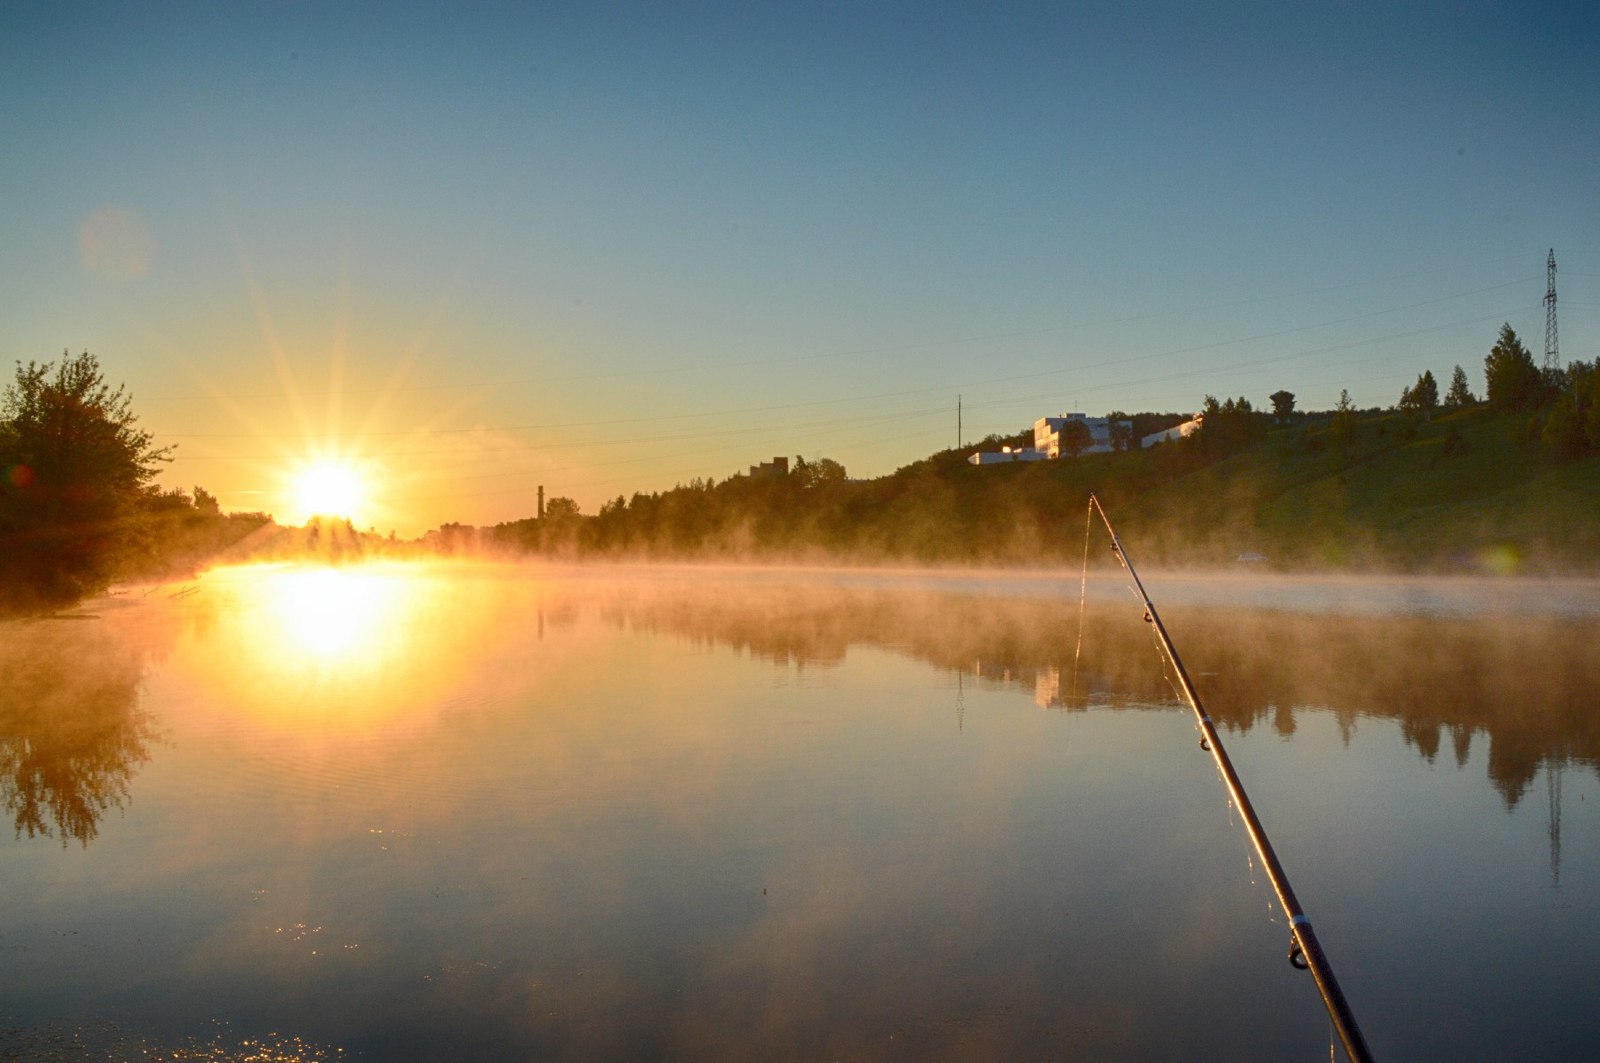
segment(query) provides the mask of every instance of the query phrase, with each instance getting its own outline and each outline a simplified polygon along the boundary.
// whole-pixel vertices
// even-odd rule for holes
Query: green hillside
[[[1595,570],[1600,567],[1600,457],[1563,461],[1538,441],[1528,413],[1503,413],[1479,406],[1445,413],[1421,424],[1394,412],[1357,418],[1352,440],[1341,446],[1326,420],[1271,430],[1258,445],[1135,494],[1129,501],[1126,525],[1149,535],[1153,552],[1173,561],[1226,561],[1246,550],[1262,552],[1275,566],[1505,571]]]
[[[800,461],[788,475],[706,481],[608,502],[597,515],[524,520],[472,532],[475,545],[574,556],[1010,565],[1075,564],[1082,557],[1087,495],[1099,495],[1135,556],[1157,564],[1235,565],[1242,553],[1260,553],[1271,568],[1529,573],[1600,570],[1600,456],[1564,460],[1538,438],[1546,414],[1501,412],[1482,404],[1426,418],[1417,412],[1352,412],[1341,430],[1333,414],[1297,415],[1285,427],[1245,408],[1232,422],[1215,416],[1197,437],[1144,450],[980,467],[966,461],[974,447],[939,452],[877,480],[849,480],[838,463]]]

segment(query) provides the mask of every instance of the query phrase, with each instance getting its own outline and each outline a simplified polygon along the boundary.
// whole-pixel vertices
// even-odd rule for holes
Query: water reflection
[[[412,716],[429,715],[449,694],[477,653],[488,651],[482,639],[494,630],[493,605],[502,596],[467,569],[416,563],[375,563],[338,567],[306,565],[257,565],[215,571],[206,578],[205,591],[190,608],[206,615],[208,662],[201,677],[205,696],[235,712],[297,728],[310,716],[355,735],[372,726],[397,724]]]
[[[103,815],[126,804],[133,775],[147,759],[156,734],[150,716],[139,706],[139,687],[152,644],[91,615],[48,620],[6,623],[0,641],[0,797],[19,837],[58,836],[64,847],[71,839],[85,846],[97,836]]]
[[[57,837],[86,845],[97,837],[105,814],[128,804],[137,771],[149,761],[157,731],[153,714],[142,702],[141,687],[149,666],[164,659],[178,643],[203,647],[195,697],[229,715],[301,727],[311,717],[352,738],[371,726],[427,715],[447,699],[470,660],[469,643],[481,640],[487,598],[472,578],[420,565],[319,566],[261,565],[214,571],[199,586],[140,588],[125,598],[101,600],[88,611],[49,619],[6,622],[0,642],[0,797],[19,837]],[[470,624],[460,623],[464,610],[474,610]]]
[[[929,662],[955,677],[962,714],[961,685],[1016,690],[1051,710],[1176,702],[1176,691],[1137,609],[1118,600],[1090,602],[1080,631],[1076,601],[818,584],[806,580],[587,576],[554,584],[517,569],[396,563],[343,567],[264,565],[214,571],[194,598],[142,605],[139,638],[98,619],[15,625],[0,651],[0,717],[7,806],[19,833],[90,840],[100,815],[125,801],[133,771],[147,758],[151,724],[137,704],[144,659],[179,615],[189,636],[206,644],[202,694],[230,711],[299,726],[311,715],[358,736],[362,729],[436,715],[473,671],[523,639],[573,625],[585,606],[612,628],[668,633],[815,674],[839,667],[854,646],[874,646]],[[1476,740],[1485,739],[1484,769],[1509,808],[1518,804],[1546,765],[1600,767],[1600,717],[1589,711],[1600,690],[1587,650],[1600,636],[1600,619],[1592,615],[1428,616],[1179,605],[1163,613],[1214,719],[1239,732],[1263,725],[1291,737],[1304,711],[1332,712],[1348,735],[1361,717],[1394,718],[1404,741],[1429,763],[1442,755],[1465,767]]]
[[[285,566],[216,572],[148,617],[170,619],[168,661],[107,620],[81,622],[34,691],[70,688],[75,663],[130,640],[110,713],[85,689],[83,720],[159,717],[164,739],[152,746],[150,720],[123,726],[116,800],[138,792],[126,823],[83,850],[20,846],[0,868],[0,970],[9,1009],[31,1024],[126,1019],[145,1043],[182,1044],[221,1014],[247,1039],[285,1028],[367,1058],[1308,1058],[1326,1046],[1326,1022],[1307,982],[1281,962],[1284,936],[1204,759],[1185,734],[1147,627],[1127,598],[1091,607],[1079,657],[1076,597],[861,586],[814,576],[501,568],[368,566],[328,573]],[[1216,718],[1280,768],[1246,775],[1268,789],[1275,836],[1324,930],[1381,1058],[1501,1057],[1538,1027],[1567,1058],[1591,1058],[1600,1030],[1582,1003],[1590,979],[1549,969],[1550,955],[1591,956],[1596,918],[1591,780],[1596,736],[1572,706],[1593,702],[1582,649],[1597,634],[1589,620],[1433,621],[1368,612],[1335,616],[1187,605],[1165,613]],[[1569,767],[1544,778],[1553,815],[1566,798],[1566,837],[1535,807],[1540,761]],[[1543,876],[1545,843],[1565,845],[1559,906]],[[1518,1030],[1486,1029],[1487,1015],[1514,1015]],[[1455,1023],[1435,1019],[1464,1000],[1474,1013]],[[1413,979],[1417,955],[1434,959],[1429,979]]]
[[[395,608],[406,601],[403,582],[392,574],[386,576],[360,569],[312,568],[277,572],[265,582],[278,628],[275,651],[291,660],[312,657],[325,662],[352,662],[370,659],[385,623],[393,621]]]
[[[271,670],[303,677],[310,672],[325,676],[377,672],[409,658],[426,635],[415,630],[418,614],[427,610],[430,597],[439,591],[437,572],[423,565],[374,564],[344,567],[288,565],[259,565],[219,571],[207,581],[211,609],[256,663]]]
[[[1479,603],[1490,612],[1476,617],[1314,612],[1190,606],[1163,609],[1164,616],[1213,719],[1245,733],[1263,722],[1285,737],[1295,733],[1297,712],[1332,711],[1348,734],[1362,716],[1398,720],[1403,739],[1430,763],[1446,744],[1456,764],[1466,766],[1476,736],[1487,739],[1484,768],[1509,807],[1517,805],[1546,763],[1577,763],[1600,768],[1600,717],[1590,710],[1600,696],[1600,675],[1591,666],[1590,648],[1600,639],[1600,620],[1592,616],[1498,615],[1491,600]],[[989,598],[972,594],[770,585],[733,594],[713,586],[660,597],[636,595],[610,602],[605,613],[614,622],[723,643],[755,657],[819,668],[835,667],[855,644],[889,647],[990,687],[1030,693],[1039,706],[1067,710],[1094,705],[1176,702],[1176,692],[1138,608],[1130,604],[1092,602],[1085,612],[1081,655],[1078,651],[1079,618],[1076,601]]]

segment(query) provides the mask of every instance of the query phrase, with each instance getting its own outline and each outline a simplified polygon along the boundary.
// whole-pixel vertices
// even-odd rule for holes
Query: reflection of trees
[[[1600,688],[1600,679],[1588,666],[1586,649],[1600,633],[1600,622],[1568,618],[1515,616],[1462,619],[1253,613],[1241,610],[1196,610],[1174,617],[1171,624],[1190,664],[1218,673],[1199,684],[1213,716],[1246,730],[1276,705],[1330,707],[1342,713],[1396,718],[1406,741],[1431,763],[1438,754],[1447,733],[1455,762],[1466,764],[1474,732],[1488,735],[1487,774],[1511,806],[1519,800],[1544,762],[1571,756],[1600,767],[1600,723],[1588,709]]]
[[[125,641],[96,618],[8,624],[0,643],[0,798],[14,821],[17,837],[59,834],[64,846],[72,838],[85,845],[97,835],[100,818],[110,809],[123,807],[135,769],[146,760],[153,732],[148,717],[138,708],[138,688],[144,664],[141,647]]]
[[[1460,766],[1466,764],[1475,734],[1488,737],[1486,773],[1510,805],[1516,805],[1545,762],[1569,758],[1600,768],[1600,719],[1589,711],[1600,692],[1600,677],[1588,666],[1587,648],[1600,637],[1600,620],[1526,616],[1465,619],[1282,612],[1234,608],[1170,608],[1162,613],[1214,720],[1242,732],[1264,722],[1280,734],[1293,734],[1297,710],[1332,710],[1347,734],[1362,716],[1396,719],[1404,739],[1431,763],[1444,748]],[[1127,700],[1171,701],[1175,694],[1136,606],[1090,604],[1076,672],[1077,603],[1053,599],[1001,599],[962,594],[774,585],[763,589],[711,587],[611,605],[612,620],[729,645],[758,658],[826,666],[840,661],[853,643],[892,648],[963,675],[1030,693],[1042,705],[1070,707]]]

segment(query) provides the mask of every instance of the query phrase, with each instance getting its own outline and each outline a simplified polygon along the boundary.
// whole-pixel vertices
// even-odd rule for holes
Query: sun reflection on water
[[[205,683],[217,701],[285,722],[319,715],[349,726],[407,715],[434,702],[460,674],[462,640],[477,637],[450,595],[451,582],[424,564],[397,562],[332,567],[305,565],[258,565],[215,571],[207,576],[215,630],[205,639],[214,650],[206,655]]]
[[[392,572],[377,572],[365,569],[307,568],[280,572],[264,586],[277,628],[279,649],[290,659],[309,657],[324,664],[358,665],[371,662],[371,654],[393,640],[394,626],[405,622],[407,609],[416,593],[416,581]]]

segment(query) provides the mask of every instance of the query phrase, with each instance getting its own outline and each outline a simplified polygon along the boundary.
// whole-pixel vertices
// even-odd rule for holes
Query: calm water
[[[1110,573],[1092,582],[1081,651],[1077,578],[399,565],[341,569],[251,568],[93,604],[75,618],[0,625],[0,786],[15,829],[0,864],[0,1057],[434,1060],[714,1058],[881,1059],[1328,1059],[1330,1027],[1310,979],[1285,963],[1287,928],[1128,591]],[[1600,1058],[1600,822],[1600,592],[1591,584],[1354,583],[1147,579],[1380,1060]]]

